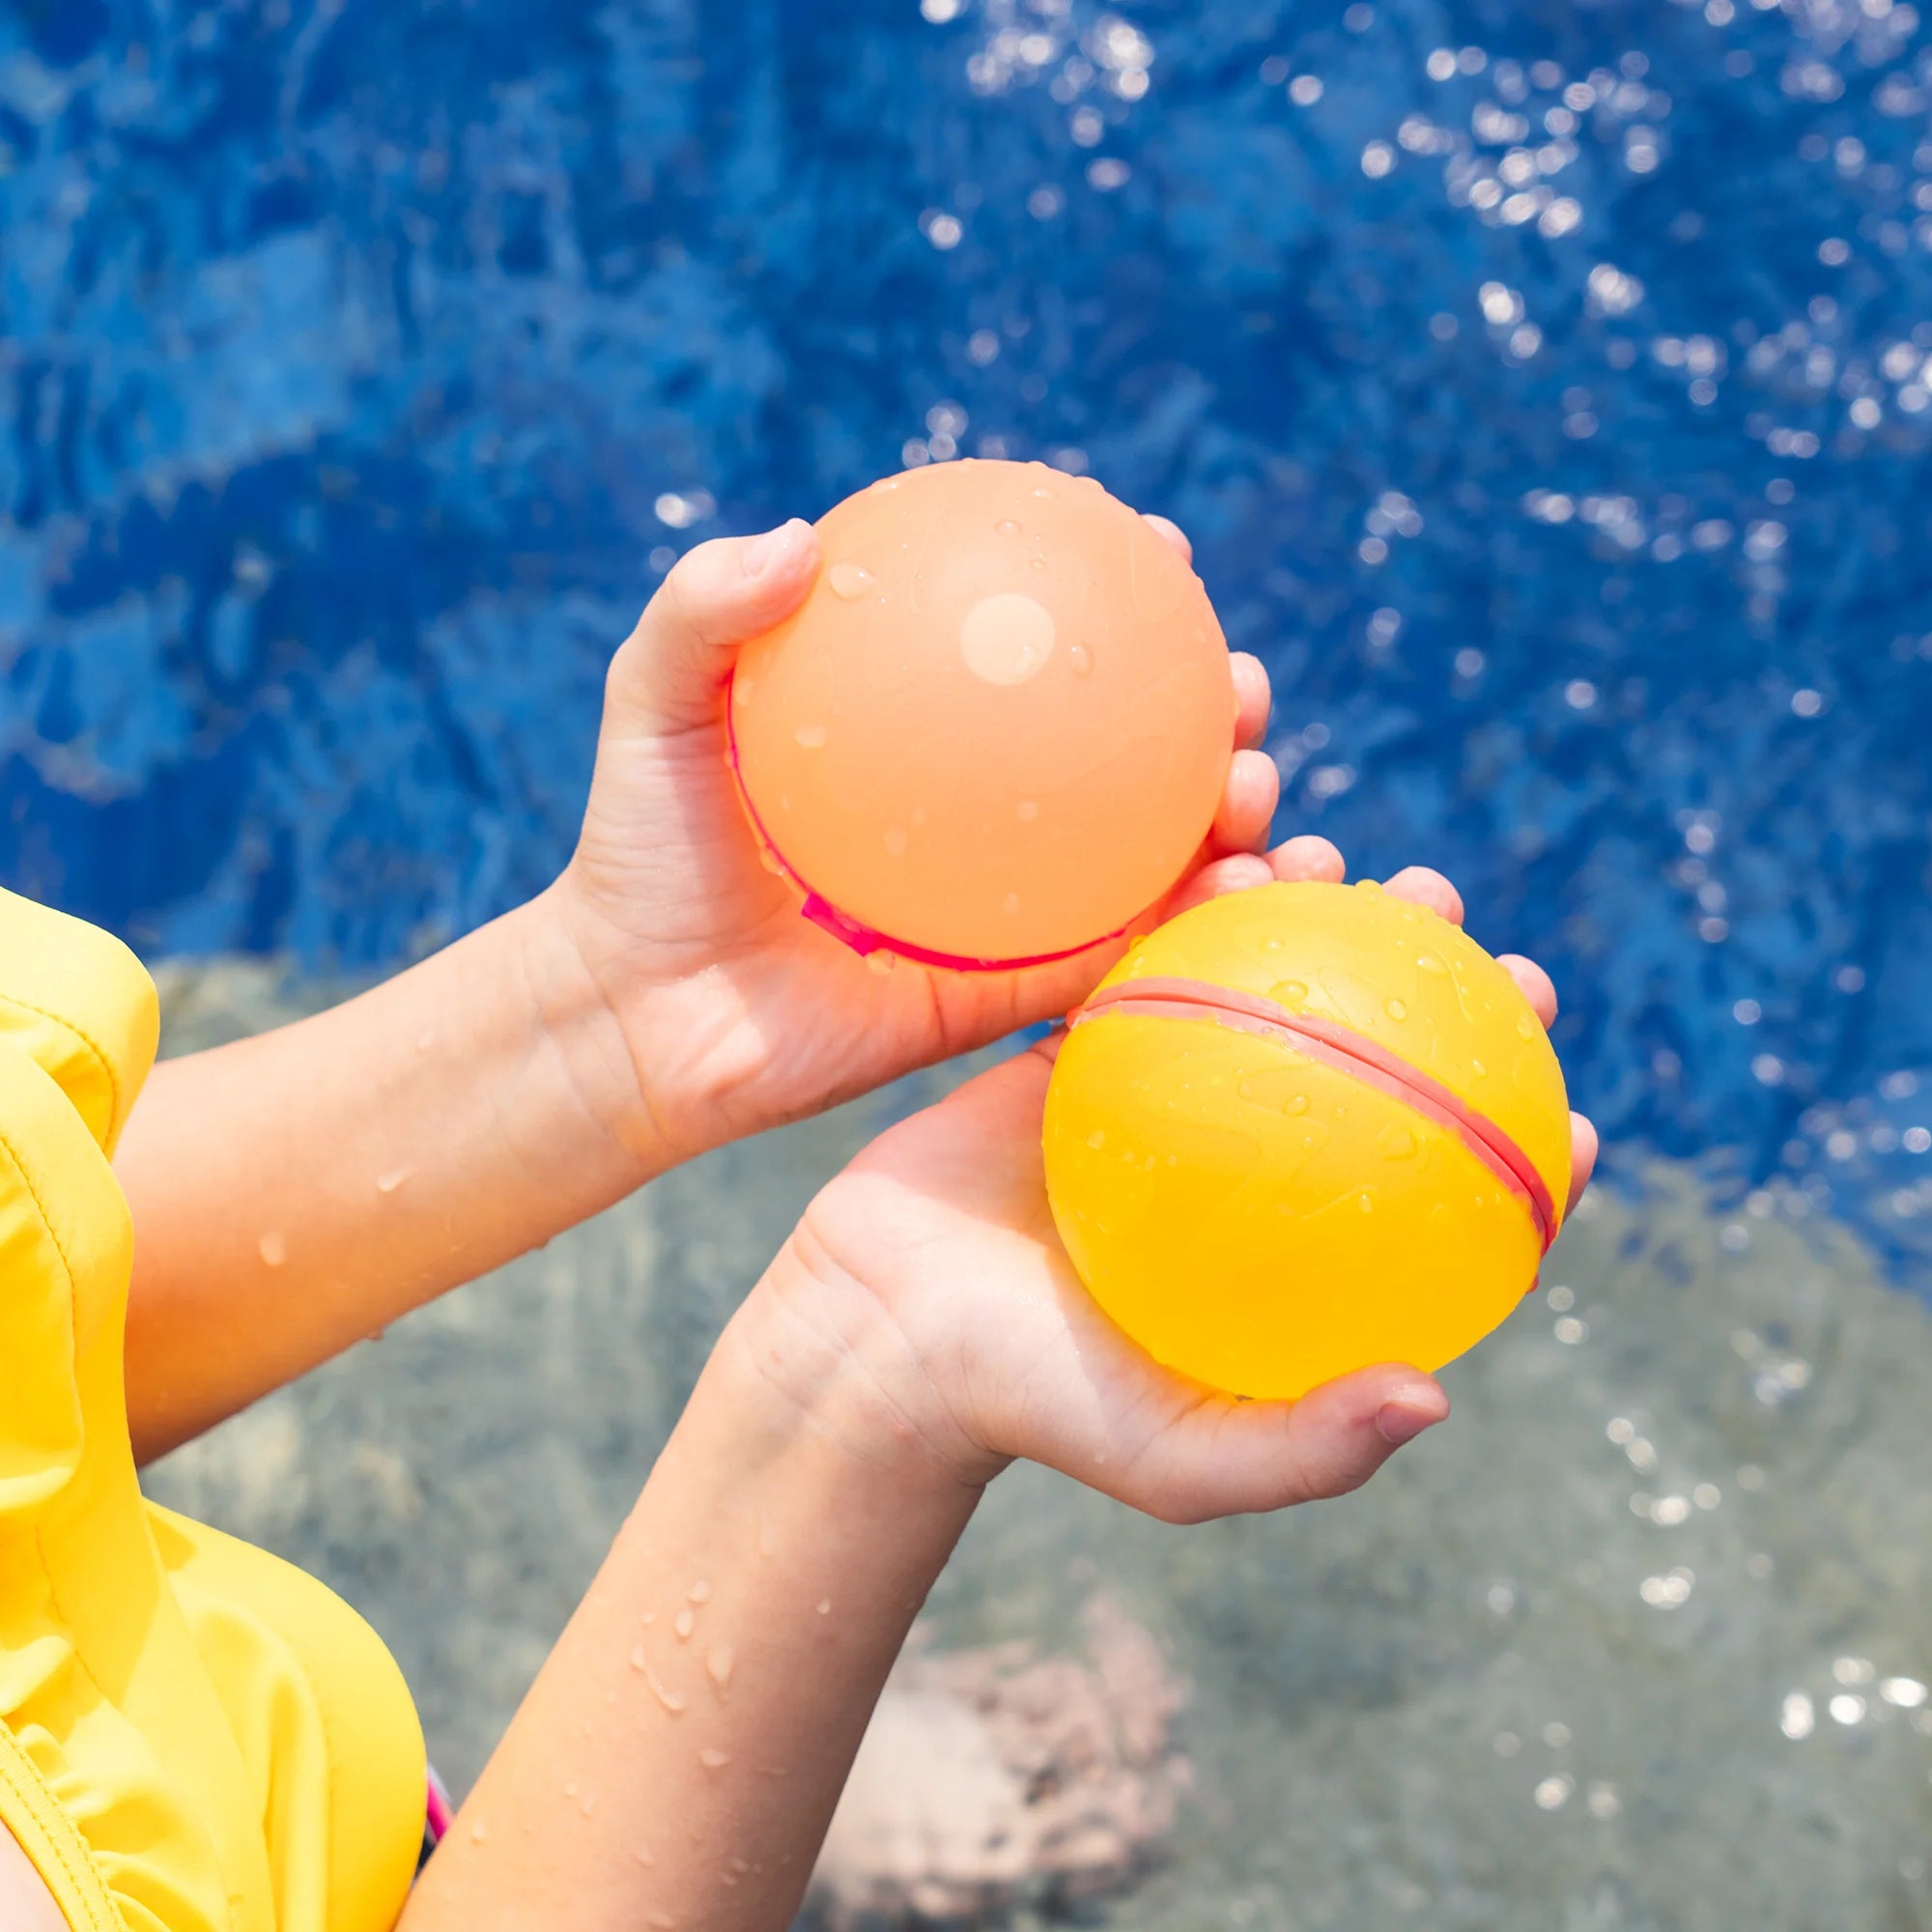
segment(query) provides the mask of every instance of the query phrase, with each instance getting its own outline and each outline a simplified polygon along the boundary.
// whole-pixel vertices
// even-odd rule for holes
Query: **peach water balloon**
[[[1236,705],[1226,643],[1201,582],[1174,546],[1094,482],[1032,463],[962,460],[885,479],[834,507],[818,525],[824,563],[802,609],[743,650],[727,712],[741,796],[769,856],[804,894],[806,912],[854,946],[960,968],[1015,965],[1070,953],[1120,931],[1179,880],[1212,824],[1229,768]]]
[[[1389,1360],[1434,1370],[1488,1334],[1532,1286],[1566,1202],[1571,1171],[1570,1118],[1562,1074],[1545,1031],[1510,974],[1451,923],[1377,886],[1271,884],[1219,898],[1180,916],[1133,947],[1076,1015],[1050,1080],[1044,1122],[1045,1173],[1054,1217],[1077,1271],[1109,1316],[1159,1361],[1224,1391],[1290,1399],[1345,1372]]]

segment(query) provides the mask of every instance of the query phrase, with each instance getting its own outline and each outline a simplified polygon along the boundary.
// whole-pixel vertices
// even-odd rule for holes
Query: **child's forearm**
[[[405,1912],[398,1932],[519,1932],[542,1924],[586,1932],[637,1932],[646,1927],[781,1932],[791,1920],[868,1715],[910,1623],[969,1517],[980,1489],[947,1467],[874,1397],[862,1368],[838,1344],[785,1325],[762,1289],[733,1322],[610,1555]]]
[[[156,1455],[440,1293],[541,1242],[623,1195],[665,1164],[636,1102],[635,1075],[622,1040],[539,899],[345,1006],[257,1038],[161,1065],[134,1112],[115,1159],[137,1236],[128,1328],[128,1400],[137,1454]]]

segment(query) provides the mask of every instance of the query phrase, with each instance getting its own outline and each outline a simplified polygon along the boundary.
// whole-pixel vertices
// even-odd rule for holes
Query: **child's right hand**
[[[1432,1378],[1405,1365],[1374,1366],[1322,1386],[1296,1403],[1237,1401],[1159,1367],[1107,1319],[1082,1287],[1057,1235],[1045,1195],[1040,1121],[1055,1047],[1051,1041],[998,1066],[881,1137],[823,1190],[733,1326],[768,1382],[867,1461],[914,1458],[966,1485],[982,1485],[1015,1457],[1040,1462],[1167,1521],[1195,1521],[1340,1494],[1363,1484],[1398,1447],[1448,1414],[1448,1401]],[[1406,873],[1390,887],[1460,915],[1454,893],[1434,873]],[[1547,1025],[1555,1009],[1548,980],[1528,960],[1506,960]],[[1577,1117],[1573,1197],[1586,1184],[1597,1151],[1594,1129]]]

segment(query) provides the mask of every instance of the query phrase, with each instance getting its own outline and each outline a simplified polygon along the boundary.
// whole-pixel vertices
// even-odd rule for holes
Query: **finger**
[[[1247,652],[1231,653],[1230,664],[1237,700],[1236,743],[1240,750],[1257,748],[1264,737],[1271,709],[1271,689],[1267,671],[1259,659]]]
[[[1216,897],[1268,883],[1275,877],[1266,859],[1255,854],[1236,854],[1212,862],[1194,874],[1168,904],[1161,909],[1161,919],[1171,918]]]
[[[1315,835],[1300,835],[1286,841],[1267,854],[1272,877],[1285,882],[1340,883],[1346,876],[1346,865],[1341,854],[1331,841]]]
[[[1521,955],[1510,953],[1497,955],[1497,961],[1513,978],[1546,1029],[1552,1025],[1558,1010],[1557,995],[1548,975],[1533,961]]]
[[[1215,849],[1226,852],[1244,852],[1258,849],[1264,843],[1279,798],[1280,781],[1277,766],[1264,753],[1241,750],[1233,755],[1222,799],[1211,828],[1210,842]]]
[[[1190,540],[1178,525],[1166,517],[1151,513],[1144,513],[1144,520],[1166,541],[1179,551],[1182,557],[1191,563],[1193,554]]]
[[[1402,1445],[1447,1417],[1450,1403],[1435,1380],[1405,1365],[1381,1365],[1321,1385],[1294,1403],[1239,1403],[1205,1392],[1190,1410],[1159,1431],[1109,1484],[1104,1463],[1094,1473],[1122,1500],[1168,1521],[1194,1522],[1236,1514],[1270,1511],[1302,1502],[1344,1494],[1363,1485]]]
[[[1592,1177],[1600,1150],[1600,1139],[1593,1122],[1584,1115],[1573,1111],[1571,1115],[1573,1165],[1566,1213],[1576,1206]]]
[[[715,539],[689,552],[673,567],[613,660],[607,682],[607,720],[620,728],[676,730],[713,722],[740,647],[794,611],[815,582],[821,552],[812,526],[796,518],[758,537]]]
[[[1411,867],[1404,869],[1384,883],[1384,891],[1391,895],[1426,906],[1453,923],[1461,925],[1464,916],[1463,900],[1456,889],[1442,874],[1427,867]]]

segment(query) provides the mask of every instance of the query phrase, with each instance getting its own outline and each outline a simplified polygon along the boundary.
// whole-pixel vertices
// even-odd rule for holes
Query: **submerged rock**
[[[911,1646],[881,1699],[831,1826],[813,1882],[808,1918],[830,1932],[880,1932],[906,1924],[971,1924],[1022,1901],[1057,1906],[1117,1890],[1151,1859],[1174,1824],[1178,1797],[1189,1778],[1187,1761],[1170,1747],[1171,1724],[1186,1698],[1148,1632],[1103,1595],[1085,1607],[1089,1658],[1042,1657],[1025,1641],[943,1654]]]

